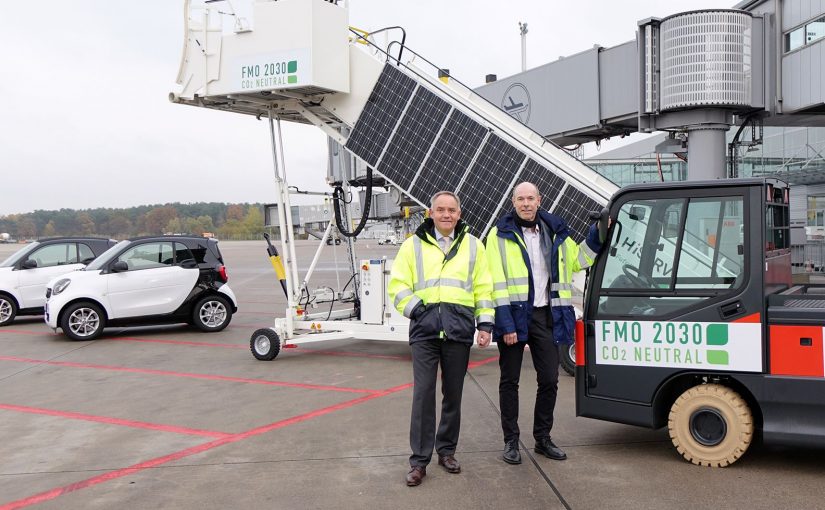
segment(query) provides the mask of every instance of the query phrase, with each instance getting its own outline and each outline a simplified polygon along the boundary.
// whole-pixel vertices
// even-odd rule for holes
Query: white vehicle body
[[[123,241],[105,253],[85,270],[64,274],[48,282],[46,286],[48,297],[45,308],[45,321],[51,329],[62,328],[66,334],[74,339],[81,339],[66,332],[66,323],[62,322],[64,311],[71,314],[79,302],[90,305],[101,325],[124,325],[154,324],[187,322],[197,325],[197,306],[211,296],[224,313],[230,318],[238,306],[237,298],[229,286],[215,277],[220,272],[208,262],[197,263],[184,245],[188,243],[203,243],[207,241],[188,238],[165,237],[135,241]],[[222,298],[229,306],[218,303]],[[96,327],[94,337],[100,334]]]

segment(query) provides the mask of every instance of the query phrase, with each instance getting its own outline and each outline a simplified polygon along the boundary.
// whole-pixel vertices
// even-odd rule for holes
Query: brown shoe
[[[454,456],[455,455],[449,454],[451,455],[439,455],[438,461],[438,465],[443,466],[447,472],[455,474],[456,473],[460,473],[461,469],[460,464]]]
[[[406,476],[406,480],[407,486],[416,486],[420,485],[423,479],[426,475],[426,467],[422,466],[412,466]]]

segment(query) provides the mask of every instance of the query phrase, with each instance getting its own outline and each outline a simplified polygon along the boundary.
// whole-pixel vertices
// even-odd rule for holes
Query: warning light
[[[367,271],[369,269],[369,265],[367,264],[363,264],[361,267],[362,270]]]
[[[304,314],[304,310],[302,308],[298,307],[296,310],[296,315],[300,316]]]

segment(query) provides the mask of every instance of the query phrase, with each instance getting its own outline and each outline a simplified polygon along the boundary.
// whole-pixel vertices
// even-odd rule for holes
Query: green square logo
[[[289,75],[287,78],[288,80],[288,84],[293,84],[297,83],[297,76],[293,75]]]
[[[723,350],[708,350],[706,354],[708,363],[716,365],[729,365],[729,355],[727,351]]]
[[[717,346],[726,345],[728,342],[728,324],[709,324],[706,332],[707,336],[707,345],[713,345]]]
[[[298,63],[297,60],[293,60],[288,62],[287,67],[287,72],[289,73],[293,73],[297,72]]]

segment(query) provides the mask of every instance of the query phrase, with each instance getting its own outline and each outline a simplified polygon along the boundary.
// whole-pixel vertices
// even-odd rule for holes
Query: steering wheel
[[[656,283],[649,277],[645,275],[641,275],[638,268],[629,264],[623,264],[622,269],[624,274],[631,282],[635,286],[639,288],[648,288],[653,289],[657,288]]]

